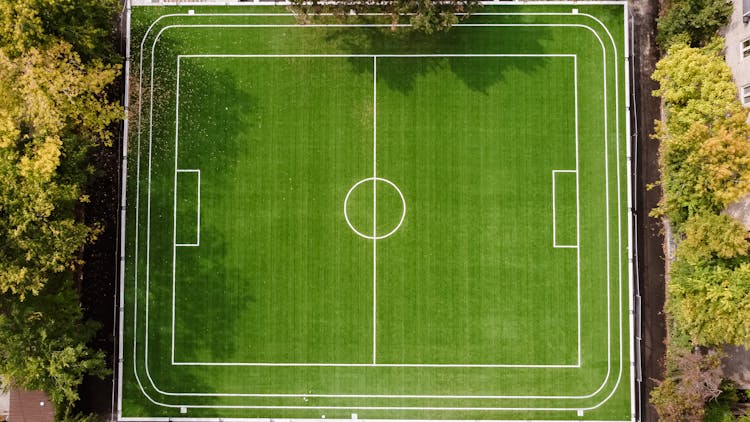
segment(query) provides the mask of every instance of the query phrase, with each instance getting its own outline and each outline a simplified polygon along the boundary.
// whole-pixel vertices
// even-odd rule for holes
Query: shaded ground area
[[[120,195],[120,183],[122,140],[122,122],[113,127],[115,143],[110,147],[102,146],[93,152],[91,159],[96,172],[86,189],[91,201],[85,209],[85,221],[87,225],[99,224],[103,231],[95,243],[86,248],[84,255],[85,264],[82,271],[79,289],[85,318],[98,321],[101,326],[91,346],[102,350],[106,354],[107,366],[114,372],[116,364],[117,331],[115,313],[118,287],[117,283],[118,259],[118,207]],[[86,376],[79,390],[80,400],[77,404],[77,410],[85,414],[96,413],[102,421],[116,420],[114,398],[116,374],[111,374],[103,379]],[[115,82],[110,92],[113,100],[122,100],[124,96],[124,77],[122,74]],[[116,48],[119,53],[124,55],[125,47],[125,37],[120,37],[118,32],[116,36]],[[118,22],[119,32],[124,30],[120,27],[123,22]]]
[[[665,297],[663,237],[661,221],[647,215],[658,203],[660,196],[659,189],[648,190],[647,186],[659,179],[658,164],[658,143],[649,137],[654,131],[654,120],[659,118],[660,108],[659,100],[650,94],[658,86],[650,77],[658,60],[658,51],[655,45],[656,23],[659,7],[658,0],[636,0],[630,3],[633,25],[632,31],[634,64],[633,85],[635,99],[634,126],[637,144],[636,165],[638,176],[634,187],[637,212],[637,268],[640,285],[642,320],[641,364],[643,381],[640,387],[640,397],[641,421],[658,421],[658,415],[648,401],[649,394],[655,385],[655,381],[663,376],[663,369],[665,349],[664,340],[666,335],[663,309]]]
[[[110,368],[114,367],[116,341],[114,312],[116,287],[117,255],[117,218],[119,161],[117,151],[121,150],[117,143],[114,147],[101,147],[94,157],[95,166],[99,172],[89,189],[91,201],[86,211],[86,224],[100,223],[104,230],[95,244],[86,249],[84,257],[86,263],[82,278],[81,299],[86,318],[98,321],[102,325],[92,346],[103,350],[107,355],[107,363]],[[79,391],[81,398],[77,408],[82,412],[100,414],[103,420],[109,420],[112,409],[112,396],[114,381],[111,375],[103,380],[90,377],[86,377]]]
[[[85,414],[95,413],[100,416],[100,421],[116,421],[115,406],[116,377],[117,325],[115,315],[118,287],[117,281],[119,216],[118,207],[121,189],[120,185],[122,140],[122,122],[114,128],[114,144],[110,147],[101,147],[92,154],[92,163],[98,171],[86,190],[91,200],[85,210],[85,224],[100,224],[103,230],[97,241],[84,251],[85,265],[82,272],[82,283],[79,287],[85,318],[97,321],[102,324],[92,345],[106,352],[107,366],[114,372],[104,379],[85,377],[83,383],[79,389],[80,400],[77,404],[77,410]],[[124,15],[120,15],[113,28],[113,44],[116,51],[124,57],[126,49],[125,24]],[[124,69],[109,92],[114,100],[124,101]]]

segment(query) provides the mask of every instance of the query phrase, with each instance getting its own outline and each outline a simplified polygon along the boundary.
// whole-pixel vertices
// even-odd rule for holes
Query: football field
[[[631,420],[633,416],[630,182],[626,7],[614,3],[487,4],[448,32],[426,35],[402,27],[392,30],[389,16],[320,17],[304,25],[282,6],[133,6],[130,16],[129,113],[126,145],[118,414],[121,420],[346,419]]]

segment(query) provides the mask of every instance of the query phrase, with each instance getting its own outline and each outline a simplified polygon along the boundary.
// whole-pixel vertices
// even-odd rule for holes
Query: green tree
[[[103,352],[93,350],[86,345],[91,339],[97,328],[95,323],[82,321],[82,312],[78,303],[77,296],[69,277],[58,277],[48,283],[42,293],[20,302],[14,294],[0,294],[0,372],[14,385],[29,389],[38,389],[47,392],[54,403],[62,410],[69,408],[78,398],[77,388],[82,381],[84,375],[103,376],[107,374]]]
[[[715,399],[710,401],[706,409],[706,413],[704,419],[705,422],[734,422],[738,420],[734,417],[732,409],[735,408],[740,399],[737,388],[733,381],[725,379],[722,382],[720,387],[721,391],[720,395]]]
[[[0,1],[0,45],[11,57],[22,54],[33,47],[40,47],[63,40],[72,45],[74,50],[81,54],[85,61],[100,57],[114,58],[109,38],[112,36],[113,22],[121,3],[117,0],[14,0],[12,1]]]
[[[704,45],[714,37],[719,29],[728,23],[732,12],[732,2],[724,0],[674,0],[668,6],[665,13],[657,20],[657,34],[656,41],[663,50],[667,50],[674,42],[687,41],[690,46],[697,47]]]
[[[332,1],[312,0],[292,0],[293,8],[303,19],[308,20],[320,13],[332,13],[340,19],[353,12],[357,14],[366,13],[381,13],[390,17],[391,28],[395,30],[400,23],[408,23],[414,29],[428,34],[448,30],[461,19],[468,17],[470,13],[482,5],[478,0],[449,0],[445,1],[423,0],[388,0],[384,1],[370,0],[363,1],[349,0]]]

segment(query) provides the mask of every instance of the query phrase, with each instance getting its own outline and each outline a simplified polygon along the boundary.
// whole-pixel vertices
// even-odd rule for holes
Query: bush
[[[669,422],[698,421],[702,419],[706,402],[719,396],[721,392],[720,361],[721,355],[713,351],[704,354],[697,350],[693,351],[673,348],[668,354],[668,361],[669,372],[665,380],[652,390],[650,400],[658,412],[661,421]]]
[[[660,47],[665,51],[675,42],[685,41],[693,47],[703,46],[716,34],[719,28],[728,23],[732,10],[732,3],[725,0],[677,0],[671,4],[664,15],[657,20],[657,35],[656,40]]]
[[[728,215],[720,214],[696,214],[688,218],[682,228],[681,233],[684,237],[677,247],[677,258],[691,264],[698,264],[719,259],[728,260],[739,257],[746,257],[748,253],[748,233],[744,226]]]
[[[738,391],[735,384],[729,380],[723,380],[720,386],[721,393],[716,399],[711,401],[707,406],[704,421],[707,422],[734,422],[735,420],[732,411],[732,409],[739,401]]]
[[[665,308],[676,325],[689,335],[694,345],[713,345],[732,344],[750,346],[750,263],[743,263],[735,268],[711,265],[691,265],[678,261],[672,266],[671,279],[667,288],[668,300]]]
[[[732,414],[731,410],[727,404],[719,402],[710,402],[706,409],[704,418],[704,422],[734,422],[735,420]]]
[[[658,122],[655,137],[661,141],[659,162],[662,178],[663,197],[654,215],[668,217],[677,228],[694,213],[717,213],[750,190],[750,129],[746,123],[747,113],[737,98],[737,90],[732,78],[731,71],[721,55],[723,40],[717,39],[705,48],[693,48],[686,44],[676,44],[671,47],[666,57],[660,60],[652,77],[661,85],[654,95],[661,96],[666,108],[666,121]]]

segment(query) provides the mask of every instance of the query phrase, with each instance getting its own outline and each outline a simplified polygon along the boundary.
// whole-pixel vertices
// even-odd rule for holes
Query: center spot
[[[402,193],[394,183],[387,179],[376,177],[370,177],[359,181],[353,185],[347,193],[344,203],[344,216],[349,227],[358,235],[366,239],[377,240],[388,237],[395,233],[402,225],[406,214],[406,204]]]

